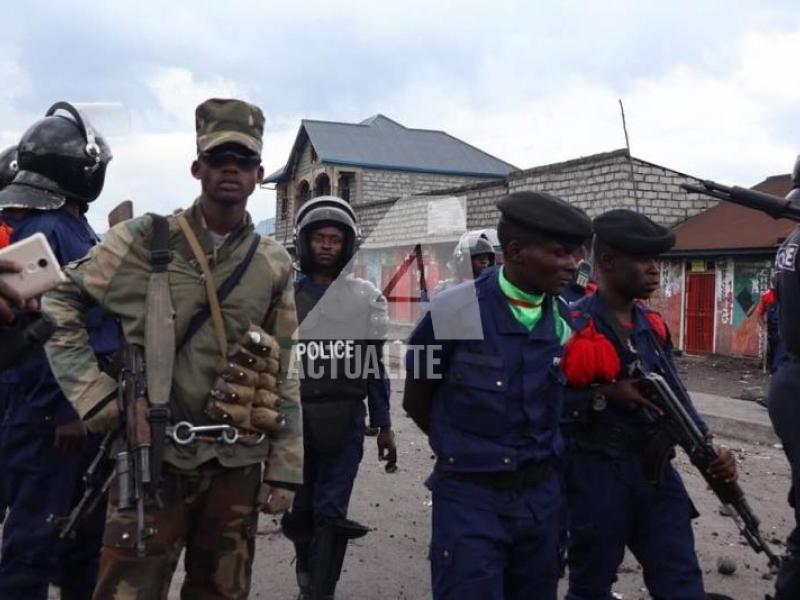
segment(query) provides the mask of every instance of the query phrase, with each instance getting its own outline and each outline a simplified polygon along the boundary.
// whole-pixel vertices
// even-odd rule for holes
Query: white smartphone
[[[1,278],[24,299],[32,298],[54,288],[66,280],[61,268],[44,234],[37,233],[0,250],[0,259],[11,261],[22,267],[21,272],[0,274]]]

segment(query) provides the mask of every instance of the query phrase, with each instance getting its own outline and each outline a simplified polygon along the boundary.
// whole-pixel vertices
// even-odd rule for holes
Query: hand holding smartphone
[[[12,306],[21,307],[26,304],[31,308],[35,308],[35,297],[55,287],[66,280],[44,234],[37,233],[0,250],[0,321],[7,323],[13,321]]]

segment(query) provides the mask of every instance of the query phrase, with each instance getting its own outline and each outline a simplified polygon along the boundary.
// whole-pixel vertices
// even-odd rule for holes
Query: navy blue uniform
[[[645,582],[653,598],[689,600],[705,600],[702,577],[695,553],[691,520],[698,515],[678,474],[670,463],[657,486],[646,480],[643,450],[653,432],[636,413],[610,406],[599,413],[590,409],[591,389],[567,389],[564,407],[564,431],[570,449],[565,478],[569,517],[569,541],[568,550],[569,584],[568,600],[594,600],[608,598],[627,545],[643,567]],[[665,340],[661,338],[648,319],[649,308],[635,303],[632,329],[624,332],[629,342],[620,342],[604,313],[601,295],[594,295],[583,299],[572,306],[575,329],[580,331],[592,321],[600,334],[613,343],[623,367],[621,378],[626,377],[632,364],[637,360],[646,371],[660,373],[674,388],[683,385],[670,374],[676,372],[661,361],[672,361],[672,345],[664,325]],[[708,429],[692,405],[685,407],[703,433]]]
[[[328,521],[346,518],[349,502],[363,452],[366,410],[363,400],[366,395],[371,427],[387,427],[391,425],[389,409],[390,383],[381,359],[375,365],[379,372],[370,372],[365,379],[357,377],[349,384],[344,373],[349,370],[341,366],[338,379],[322,366],[325,375],[315,380],[313,376],[314,368],[305,362],[307,371],[301,380],[301,400],[305,406],[337,403],[341,410],[348,413],[335,442],[336,452],[315,438],[315,427],[306,421],[304,441],[304,483],[295,497],[292,510],[299,516],[310,515],[315,526]],[[330,287],[316,284],[310,278],[302,276],[296,284],[296,296],[298,300],[298,318],[301,329],[301,339],[305,338],[304,320],[326,293]],[[350,282],[357,287],[349,301],[357,304],[358,289],[370,285],[362,280],[343,278],[344,286]],[[310,347],[315,341],[309,340],[304,346],[303,357],[313,356]],[[354,336],[359,328],[351,323],[347,317],[345,326]],[[344,341],[340,339],[321,341],[323,355],[329,342]],[[304,410],[307,419],[312,417],[315,406]],[[382,340],[375,340],[374,349],[380,351]],[[362,307],[359,317],[364,318],[366,307]],[[311,327],[307,334],[313,337],[315,327]],[[380,295],[376,288],[373,293]],[[340,344],[337,349],[346,347]],[[354,365],[353,373],[358,370]]]
[[[771,379],[768,397],[769,414],[774,428],[782,443],[791,468],[792,484],[789,501],[795,512],[795,527],[787,539],[787,553],[777,579],[775,600],[788,600],[800,597],[800,503],[797,498],[800,487],[800,310],[800,265],[797,256],[800,246],[800,229],[795,229],[779,250],[776,258],[777,302],[779,309],[779,319],[780,337],[788,352],[788,359],[781,363]]]
[[[780,334],[780,308],[777,299],[766,309],[767,332],[768,346],[769,372],[773,375],[778,369],[789,357],[784,343]]]
[[[4,527],[0,563],[0,598],[33,600],[46,598],[49,583],[76,590],[91,590],[95,583],[105,514],[103,503],[78,529],[74,540],[62,544],[58,539],[58,526],[51,521],[66,516],[82,493],[82,475],[96,452],[100,440],[90,435],[88,446],[82,452],[60,453],[53,446],[55,427],[75,420],[79,417],[61,391],[51,372],[43,349],[38,349],[24,364],[0,373],[0,394],[6,409],[0,430],[0,463],[3,473],[2,483],[9,510]],[[21,219],[5,219],[14,227],[13,242],[39,232],[45,234],[59,262],[63,264],[83,257],[98,240],[85,218],[74,216],[64,208],[54,211],[32,211]],[[89,315],[89,338],[100,363],[106,362],[118,346],[116,324],[95,309]]]
[[[556,327],[555,310],[567,315],[566,306],[555,297],[545,296],[542,318],[530,332],[515,319],[500,288],[497,268],[485,269],[473,283],[462,284],[441,293],[432,301],[431,308],[411,334],[406,362],[408,378],[438,384],[432,406],[429,440],[438,460],[426,484],[434,497],[430,552],[433,594],[434,599],[555,599],[558,575],[558,509],[563,496],[557,467],[565,447],[559,430],[563,377],[558,361],[563,348]]]

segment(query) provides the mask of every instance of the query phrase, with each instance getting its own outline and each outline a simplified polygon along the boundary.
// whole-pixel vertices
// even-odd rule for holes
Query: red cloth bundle
[[[567,342],[561,362],[562,369],[570,386],[576,388],[583,388],[595,383],[610,383],[616,380],[621,369],[621,363],[618,355],[612,343],[594,327],[594,323],[590,321],[588,325],[578,332]]]

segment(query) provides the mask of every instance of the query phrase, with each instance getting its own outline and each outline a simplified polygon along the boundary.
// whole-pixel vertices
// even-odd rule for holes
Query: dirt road
[[[422,484],[434,463],[425,439],[412,423],[402,415],[399,396],[396,392],[393,396],[395,422],[400,454],[399,472],[389,475],[377,461],[374,438],[369,438],[351,506],[351,516],[373,527],[374,531],[354,544],[348,555],[337,599],[402,599],[419,600],[430,597],[428,564],[426,558],[431,508],[430,495]],[[740,540],[732,520],[719,514],[718,505],[700,477],[681,456],[677,463],[701,516],[695,523],[698,551],[708,590],[725,593],[738,600],[759,600],[773,587],[773,580],[761,578],[767,571],[764,555],[756,555]],[[751,505],[762,520],[762,529],[766,537],[783,539],[790,529],[791,515],[786,500],[788,485],[788,466],[780,449],[729,441],[740,462],[741,481],[749,495]],[[276,520],[262,517],[254,569],[252,598],[288,600],[294,598],[295,586],[290,544],[280,535]],[[629,556],[621,569],[615,590],[626,600],[646,599],[640,568]],[[738,567],[734,575],[724,576],[717,573],[717,560],[722,556],[732,558]],[[176,599],[180,576],[172,583]]]

